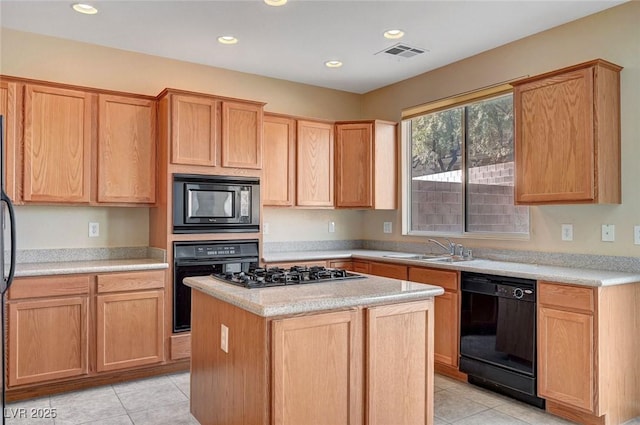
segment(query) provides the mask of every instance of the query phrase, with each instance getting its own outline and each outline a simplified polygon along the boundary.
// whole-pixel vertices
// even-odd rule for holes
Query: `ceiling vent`
[[[398,43],[375,54],[384,53],[397,57],[408,58],[425,53],[426,49],[419,48],[410,46],[402,43]]]

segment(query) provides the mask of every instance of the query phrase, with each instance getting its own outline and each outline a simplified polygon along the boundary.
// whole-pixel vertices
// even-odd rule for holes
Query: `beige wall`
[[[392,120],[400,120],[401,109],[524,76],[534,75],[597,58],[602,58],[623,66],[621,77],[622,173],[622,205],[586,205],[530,207],[531,232],[530,241],[514,241],[469,239],[463,241],[466,245],[514,249],[640,256],[640,245],[633,245],[633,225],[640,225],[640,168],[637,163],[640,156],[640,33],[640,2],[630,2],[589,17],[520,40],[433,71],[364,95],[365,115]],[[400,231],[401,216],[399,212],[373,212],[366,215],[363,238],[415,241],[425,240],[417,237],[402,237]],[[600,230],[603,223],[615,224],[616,242],[600,242]],[[572,223],[574,227],[574,242],[561,242],[561,223]],[[382,221],[394,221],[394,232],[391,236],[382,233]]]
[[[6,29],[0,31],[0,74],[121,91],[151,95],[156,95],[166,87],[267,102],[266,111],[333,120],[361,118],[361,95],[199,65]],[[148,246],[148,208],[94,208],[27,206],[17,209],[18,239],[17,249],[138,246]],[[293,234],[304,240],[306,235],[315,239],[351,239],[360,235],[360,230],[354,231],[352,225],[354,221],[348,212],[336,212],[330,216],[336,223],[336,234],[320,230],[326,227],[325,213],[299,212],[284,214],[291,226],[281,225],[278,217],[271,219],[267,213],[267,219],[273,221],[274,229],[285,229],[269,236],[274,240],[286,240]],[[87,238],[88,221],[100,221],[101,238]]]
[[[526,75],[532,75],[599,57],[622,65],[622,144],[623,204],[611,206],[552,206],[531,208],[531,237],[529,241],[465,240],[466,245],[505,248],[640,256],[640,246],[633,245],[632,227],[640,222],[640,168],[637,163],[640,156],[640,31],[640,2],[631,2],[590,17],[532,36],[388,87],[363,95],[358,95],[247,74],[4,29],[0,33],[0,73],[9,75],[154,95],[166,87],[170,87],[267,102],[265,110],[326,119],[347,119],[372,118],[399,120],[403,108]],[[18,249],[95,246],[139,246],[148,244],[148,209],[43,207],[18,208]],[[319,210],[293,210],[266,208],[263,220],[271,225],[264,241],[355,239],[377,239],[421,241],[425,238],[400,236],[400,211],[367,212]],[[616,243],[600,243],[600,226],[604,223],[616,224]],[[561,223],[574,223],[574,242],[562,242],[559,236]],[[86,234],[87,223],[95,219],[101,223],[101,238],[89,239]],[[389,235],[382,233],[383,221],[392,221],[394,232]],[[329,220],[336,220],[336,233],[326,231]]]

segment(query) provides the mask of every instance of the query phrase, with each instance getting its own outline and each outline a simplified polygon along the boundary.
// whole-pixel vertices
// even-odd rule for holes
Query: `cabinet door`
[[[398,279],[406,280],[408,277],[408,267],[401,265],[387,263],[369,262],[369,273],[374,275]]]
[[[8,304],[9,318],[9,358],[8,386],[36,383],[56,379],[80,376],[88,373],[88,297],[80,296],[13,302]]]
[[[538,392],[539,396],[593,412],[595,404],[595,390],[594,333],[593,316],[589,314],[565,311],[546,307],[538,307]]]
[[[131,293],[97,295],[97,371],[103,371],[114,370],[161,362],[164,358],[164,290],[154,290]]]
[[[516,136],[515,143],[516,179],[516,190],[517,202],[551,202],[559,200],[570,201],[591,201],[595,199],[594,182],[594,130],[593,68],[589,68],[554,76],[515,87],[514,96]]]
[[[4,136],[5,162],[3,166],[5,174],[5,192],[14,203],[20,203],[20,199],[18,199],[17,181],[16,156],[19,151],[18,127],[20,110],[19,106],[18,91],[18,84],[13,82],[0,81],[0,115],[4,116]]]
[[[155,101],[121,96],[99,95],[98,170],[98,202],[155,203],[155,197],[156,119]]]
[[[410,267],[409,272],[409,280],[411,281],[435,285],[445,288],[445,294],[435,297],[435,305],[434,318],[435,322],[434,339],[434,360],[439,363],[447,366],[458,367],[459,359],[459,322],[460,318],[459,297],[459,285],[458,272],[425,268]]]
[[[368,308],[366,341],[367,363],[367,381],[366,385],[368,420],[369,425],[387,424],[404,425],[431,424],[433,420],[433,300]]]
[[[273,360],[273,424],[280,425],[314,424],[319,425],[330,424],[335,425],[362,424],[362,341],[361,326],[358,312],[354,311],[335,312],[273,321],[272,334]]]
[[[28,85],[25,88],[24,111],[24,200],[36,202],[88,202],[90,198],[92,117],[91,116],[91,95],[85,92],[44,86]]]
[[[222,166],[239,168],[258,169],[262,169],[262,136],[263,130],[262,125],[263,115],[262,106],[251,104],[232,102],[223,102],[222,107]]]
[[[336,207],[356,207],[369,208],[373,206],[373,193],[372,189],[373,183],[372,157],[373,151],[372,124],[368,123],[361,124],[336,124],[336,160],[335,164],[336,192]]]
[[[334,152],[333,128],[331,124],[307,121],[297,121],[297,150],[296,173],[297,191],[296,204],[300,206],[309,206],[330,207],[334,204],[333,200],[334,194],[333,190],[334,182],[333,158]]]
[[[205,97],[182,95],[171,95],[171,162],[175,164],[192,165],[215,166],[217,153],[216,149],[219,128],[218,119],[218,101]]]
[[[294,202],[295,172],[295,120],[287,118],[265,115],[264,120],[264,161],[261,197],[265,206],[292,206]]]

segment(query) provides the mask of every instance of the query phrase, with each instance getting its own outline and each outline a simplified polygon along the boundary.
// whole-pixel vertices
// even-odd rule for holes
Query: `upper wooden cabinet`
[[[4,170],[5,174],[5,192],[15,203],[19,203],[18,194],[16,175],[16,169],[17,155],[20,151],[19,146],[19,129],[22,96],[19,96],[19,85],[15,82],[0,81],[0,115],[4,116],[5,158]]]
[[[171,162],[175,164],[217,166],[217,145],[219,126],[219,102],[215,99],[193,95],[169,94],[168,97],[170,104],[171,152]]]
[[[222,167],[262,169],[262,133],[263,109],[262,105],[246,103],[223,101],[222,106]]]
[[[335,174],[336,207],[353,208],[397,209],[396,199],[397,189],[397,166],[396,123],[377,121],[367,121],[363,122],[336,123]]]
[[[514,88],[515,128],[516,202],[520,204],[612,203],[621,203],[620,150],[620,85],[619,74],[621,67],[602,60],[596,60],[512,83]]]
[[[296,167],[296,205],[307,207],[332,207],[334,203],[334,138],[333,123],[299,120],[297,124],[297,131],[296,150],[297,154]]]
[[[24,186],[23,197],[25,201],[40,202],[67,202],[88,203],[90,199],[92,122],[92,96],[89,92],[28,84],[25,86],[24,109],[24,145],[23,182]]]
[[[99,95],[98,169],[98,202],[155,203],[156,116],[156,109],[154,100],[108,95]]]
[[[263,126],[264,161],[261,198],[264,206],[293,206],[295,193],[295,145],[296,123],[294,119],[290,118],[265,114]]]
[[[159,96],[161,125],[168,127],[160,131],[161,136],[167,132],[171,147],[170,162],[177,165],[255,169],[262,169],[263,104],[258,102],[238,101],[220,98],[210,95],[167,89]]]

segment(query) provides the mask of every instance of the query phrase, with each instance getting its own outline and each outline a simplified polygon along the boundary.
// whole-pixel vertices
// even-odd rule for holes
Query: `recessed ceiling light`
[[[344,64],[340,61],[336,60],[331,60],[326,62],[325,61],[325,66],[331,68],[337,68],[342,66]]]
[[[97,13],[98,11],[96,8],[88,4],[78,3],[76,3],[72,5],[72,7],[75,11],[83,14],[87,14],[92,15]]]
[[[218,36],[218,41],[223,44],[236,44],[238,41],[238,39],[232,36],[220,36],[219,38]]]
[[[403,37],[405,32],[399,29],[392,29],[384,32],[384,37],[388,39],[398,39]]]
[[[264,0],[264,3],[270,6],[282,6],[286,4],[287,2],[287,0]]]

